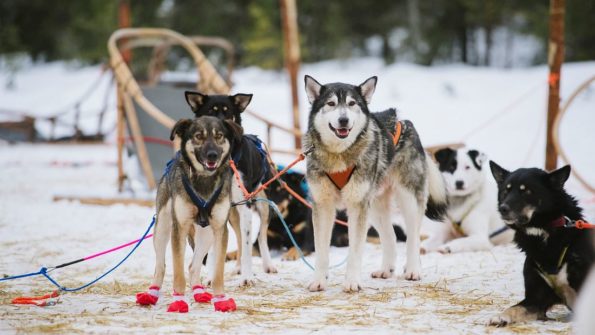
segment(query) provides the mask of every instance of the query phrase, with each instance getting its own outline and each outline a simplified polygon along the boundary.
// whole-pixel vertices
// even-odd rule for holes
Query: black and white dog
[[[222,95],[207,95],[192,91],[185,91],[186,100],[197,118],[205,116],[212,116],[223,120],[232,121],[241,126],[241,113],[246,109],[252,98],[252,94],[236,94],[232,96]],[[270,172],[266,156],[264,145],[255,135],[243,135],[232,158],[241,173],[243,182],[248,191],[251,192],[258,188]],[[230,213],[230,222],[238,240],[238,251],[240,255],[237,259],[239,263],[236,272],[241,273],[241,285],[246,286],[254,284],[252,270],[252,244],[251,231],[252,227],[251,218],[252,214],[248,206],[234,206]],[[268,246],[266,233],[269,225],[269,208],[267,203],[257,201],[254,206],[259,213],[261,224],[258,239],[263,268],[266,273],[276,273],[277,269],[272,262]],[[261,198],[268,198],[262,190],[257,196]],[[237,202],[244,199],[233,199]]]
[[[582,209],[577,205],[577,201],[564,190],[564,185],[570,174],[570,166],[565,166],[549,173],[538,168],[523,168],[510,172],[490,160],[490,168],[498,186],[498,208],[503,220],[515,231],[514,241],[526,255],[523,272],[525,287],[525,299],[489,320],[489,325],[504,326],[512,323],[539,319],[545,321],[547,309],[556,304],[564,304],[572,309],[575,303],[575,299],[594,261],[595,253],[591,240],[590,231],[578,229],[575,225],[578,220],[582,220]]]
[[[436,226],[430,237],[422,242],[422,253],[436,251],[443,253],[452,253],[469,251],[488,250],[495,244],[511,243],[514,234],[502,221],[497,210],[497,187],[492,177],[487,178],[485,170],[486,155],[478,150],[444,148],[436,151],[434,155],[445,181],[448,193],[448,206],[444,223]]]
[[[313,220],[316,254],[316,270],[313,280],[307,288],[311,291],[325,290],[328,276],[329,250],[336,209],[346,209],[349,220],[349,251],[346,274],[343,289],[346,293],[360,291],[361,264],[368,223],[372,223],[379,233],[383,250],[382,264],[379,270],[372,273],[373,278],[388,278],[393,275],[396,258],[396,239],[390,218],[391,209],[397,203],[402,212],[406,227],[407,239],[406,243],[407,255],[404,278],[408,280],[419,280],[421,275],[419,230],[424,213],[439,218],[446,203],[446,192],[443,180],[436,165],[424,150],[416,130],[410,121],[398,121],[395,108],[379,113],[371,113],[368,108],[376,86],[377,78],[373,76],[358,86],[342,83],[321,84],[309,76],[305,76],[305,88],[311,107],[307,132],[304,139],[305,147],[312,150],[307,157],[307,179],[313,201]]]

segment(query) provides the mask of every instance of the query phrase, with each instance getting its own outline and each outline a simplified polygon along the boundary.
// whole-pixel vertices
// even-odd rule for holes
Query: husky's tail
[[[426,158],[428,169],[429,197],[425,213],[427,217],[433,220],[442,220],[446,212],[448,203],[446,186],[442,176],[436,164],[427,153]]]

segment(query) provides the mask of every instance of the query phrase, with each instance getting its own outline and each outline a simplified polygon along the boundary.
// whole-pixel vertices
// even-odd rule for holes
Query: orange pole
[[[560,85],[561,68],[564,57],[564,22],[565,0],[550,0],[550,17],[549,26],[550,34],[549,39],[548,54],[549,76],[548,80],[549,86],[547,118],[546,151],[545,168],[550,171],[556,169],[558,156],[556,148],[554,144],[553,131],[554,122],[559,111],[560,97],[559,93]]]

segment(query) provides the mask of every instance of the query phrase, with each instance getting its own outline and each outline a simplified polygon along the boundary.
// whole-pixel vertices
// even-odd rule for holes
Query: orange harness
[[[348,183],[356,169],[355,164],[342,171],[331,173],[325,173],[330,180],[335,186],[339,191]],[[391,135],[394,147],[398,144],[401,135],[402,129],[402,125],[401,121],[397,121],[395,128],[395,135],[388,133]]]

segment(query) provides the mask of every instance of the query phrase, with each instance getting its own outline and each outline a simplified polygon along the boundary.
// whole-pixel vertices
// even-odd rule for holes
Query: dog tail
[[[433,220],[442,220],[446,212],[448,204],[446,186],[444,180],[436,164],[428,154],[426,154],[426,158],[428,169],[429,197],[425,213],[427,217]]]

